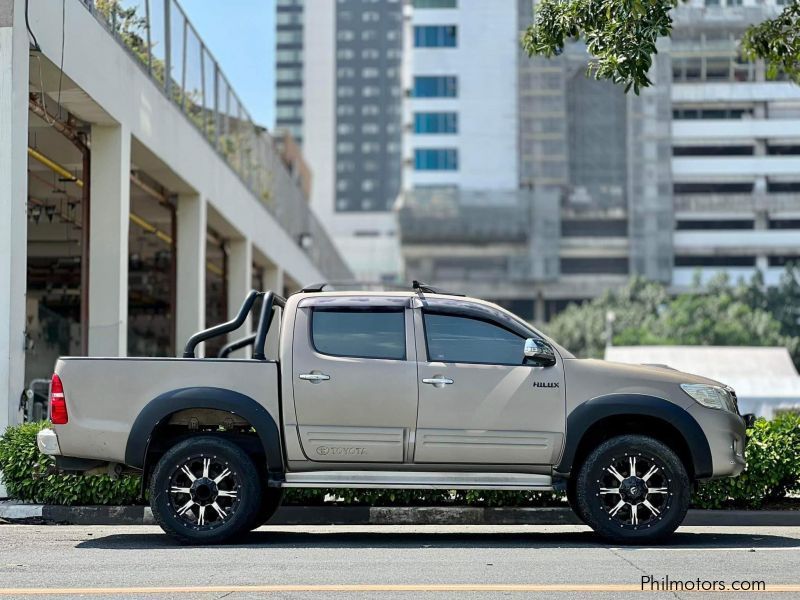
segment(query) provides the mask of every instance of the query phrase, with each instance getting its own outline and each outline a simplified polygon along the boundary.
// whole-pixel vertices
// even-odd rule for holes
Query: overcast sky
[[[206,45],[220,64],[223,71],[246,108],[257,123],[272,128],[274,124],[274,55],[275,13],[274,0],[179,0]]]

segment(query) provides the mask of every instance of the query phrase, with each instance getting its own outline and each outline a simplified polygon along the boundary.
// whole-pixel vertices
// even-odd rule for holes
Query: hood
[[[651,395],[670,400],[680,405],[689,406],[695,402],[680,388],[680,384],[688,383],[724,386],[723,383],[697,375],[679,371],[664,365],[642,365],[614,362],[595,359],[564,359],[567,391],[571,403],[579,403],[601,395],[623,393]]]

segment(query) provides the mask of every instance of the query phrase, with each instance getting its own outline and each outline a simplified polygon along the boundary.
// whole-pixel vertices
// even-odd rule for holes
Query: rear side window
[[[524,338],[496,324],[479,319],[446,314],[424,313],[424,321],[429,361],[455,362],[502,365],[522,365],[524,361]]]
[[[406,356],[404,310],[400,308],[373,308],[367,309],[338,308],[334,309],[314,309],[312,315],[312,340],[315,350],[321,353],[335,356],[365,358],[405,360]]]

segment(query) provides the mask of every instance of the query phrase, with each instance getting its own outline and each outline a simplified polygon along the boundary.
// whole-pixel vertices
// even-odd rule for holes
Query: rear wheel
[[[617,543],[654,543],[662,540],[674,532],[684,519],[689,505],[691,487],[687,471],[679,457],[662,442],[645,436],[623,435],[606,441],[591,452],[579,469],[576,485],[576,499],[579,513],[594,530],[608,540]]]
[[[211,436],[197,436],[176,444],[166,452],[156,466],[151,482],[150,497],[154,517],[165,532],[184,543],[197,544],[213,544],[225,542],[248,531],[255,519],[261,503],[261,488],[256,467],[248,455],[237,445],[227,440]]]

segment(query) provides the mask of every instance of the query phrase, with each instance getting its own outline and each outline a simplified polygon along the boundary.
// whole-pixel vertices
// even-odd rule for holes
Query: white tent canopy
[[[800,377],[786,348],[780,347],[706,346],[611,346],[606,348],[605,355],[606,360],[634,364],[661,364],[682,371],[699,375],[722,382],[734,388],[738,396],[741,413],[751,412],[771,419],[777,410],[800,410]]]

